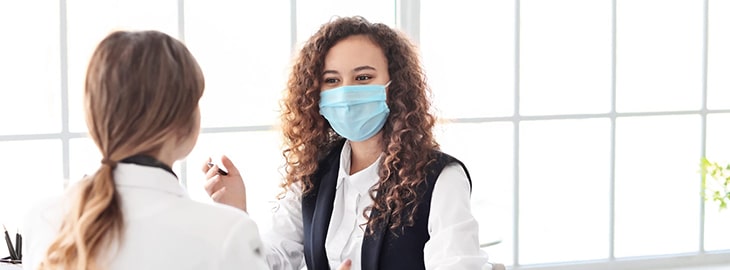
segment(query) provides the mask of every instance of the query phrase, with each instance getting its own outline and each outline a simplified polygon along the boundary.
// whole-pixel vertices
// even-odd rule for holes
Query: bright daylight
[[[367,269],[702,270],[730,269],[730,38],[730,0],[373,0],[278,0],[274,1],[174,0],[35,0],[0,2],[0,197],[0,219],[6,243],[0,249],[0,270],[37,269]]]

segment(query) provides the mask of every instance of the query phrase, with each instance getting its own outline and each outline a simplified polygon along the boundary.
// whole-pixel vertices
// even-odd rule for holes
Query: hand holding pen
[[[228,175],[228,173],[222,169],[218,167],[217,169],[217,173],[221,175],[226,176]],[[212,168],[217,165],[215,165],[215,164],[211,162],[207,162],[208,168]]]
[[[206,179],[204,187],[209,196],[215,201],[221,203],[235,207],[240,209],[246,212],[246,189],[241,174],[231,160],[227,156],[223,155],[221,158],[221,164],[228,170],[226,174],[225,171],[221,172],[221,169],[208,158],[202,168],[202,170],[205,174]]]

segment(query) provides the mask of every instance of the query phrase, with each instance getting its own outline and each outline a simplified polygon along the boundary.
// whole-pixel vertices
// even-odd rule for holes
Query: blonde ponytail
[[[95,174],[80,182],[70,209],[64,219],[57,237],[49,247],[45,257],[40,266],[41,270],[50,269],[83,270],[100,269],[97,260],[103,247],[107,245],[120,236],[123,226],[123,219],[119,196],[116,191],[113,176],[113,171],[116,166],[116,162],[105,162]]]

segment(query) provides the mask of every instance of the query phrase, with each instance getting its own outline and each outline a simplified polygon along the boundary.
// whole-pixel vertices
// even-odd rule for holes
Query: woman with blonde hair
[[[204,77],[195,59],[181,42],[157,31],[118,31],[110,34],[99,43],[92,56],[86,76],[84,103],[89,134],[102,154],[101,164],[98,170],[75,185],[64,196],[39,205],[29,215],[25,228],[26,250],[23,264],[26,269],[120,269],[267,269],[261,251],[261,244],[256,225],[244,212],[229,206],[200,203],[190,199],[171,168],[175,161],[185,158],[196,144],[200,127],[200,114],[198,103],[204,91]]]
[[[480,250],[478,242],[478,225],[470,210],[471,181],[465,166],[455,158],[441,152],[431,132],[437,119],[430,113],[429,89],[415,48],[403,34],[382,23],[372,23],[361,17],[342,17],[325,24],[305,43],[294,64],[283,101],[282,126],[285,142],[286,174],[283,186],[287,191],[274,215],[272,230],[263,236],[267,245],[267,260],[272,269],[300,269],[304,265],[311,270],[332,269],[344,261],[351,260],[353,269],[383,270],[394,269],[489,269],[486,255]],[[240,174],[217,175],[214,168],[204,168],[207,174],[206,190],[214,200],[239,207],[246,205],[245,190]],[[222,164],[229,169],[236,167],[225,157]]]

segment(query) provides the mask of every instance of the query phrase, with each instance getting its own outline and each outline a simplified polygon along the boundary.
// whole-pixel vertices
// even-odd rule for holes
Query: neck
[[[354,174],[366,168],[378,159],[382,152],[382,133],[379,132],[372,137],[364,141],[356,142],[350,141],[351,151],[351,160],[350,175]]]
[[[174,162],[178,160],[181,156],[185,156],[180,154],[179,146],[181,143],[177,140],[171,140],[166,141],[162,146],[159,152],[154,157],[159,161],[172,168]]]
[[[173,165],[176,160],[177,159],[169,155],[160,154],[155,157],[158,161],[159,161],[168,166],[172,168]]]

